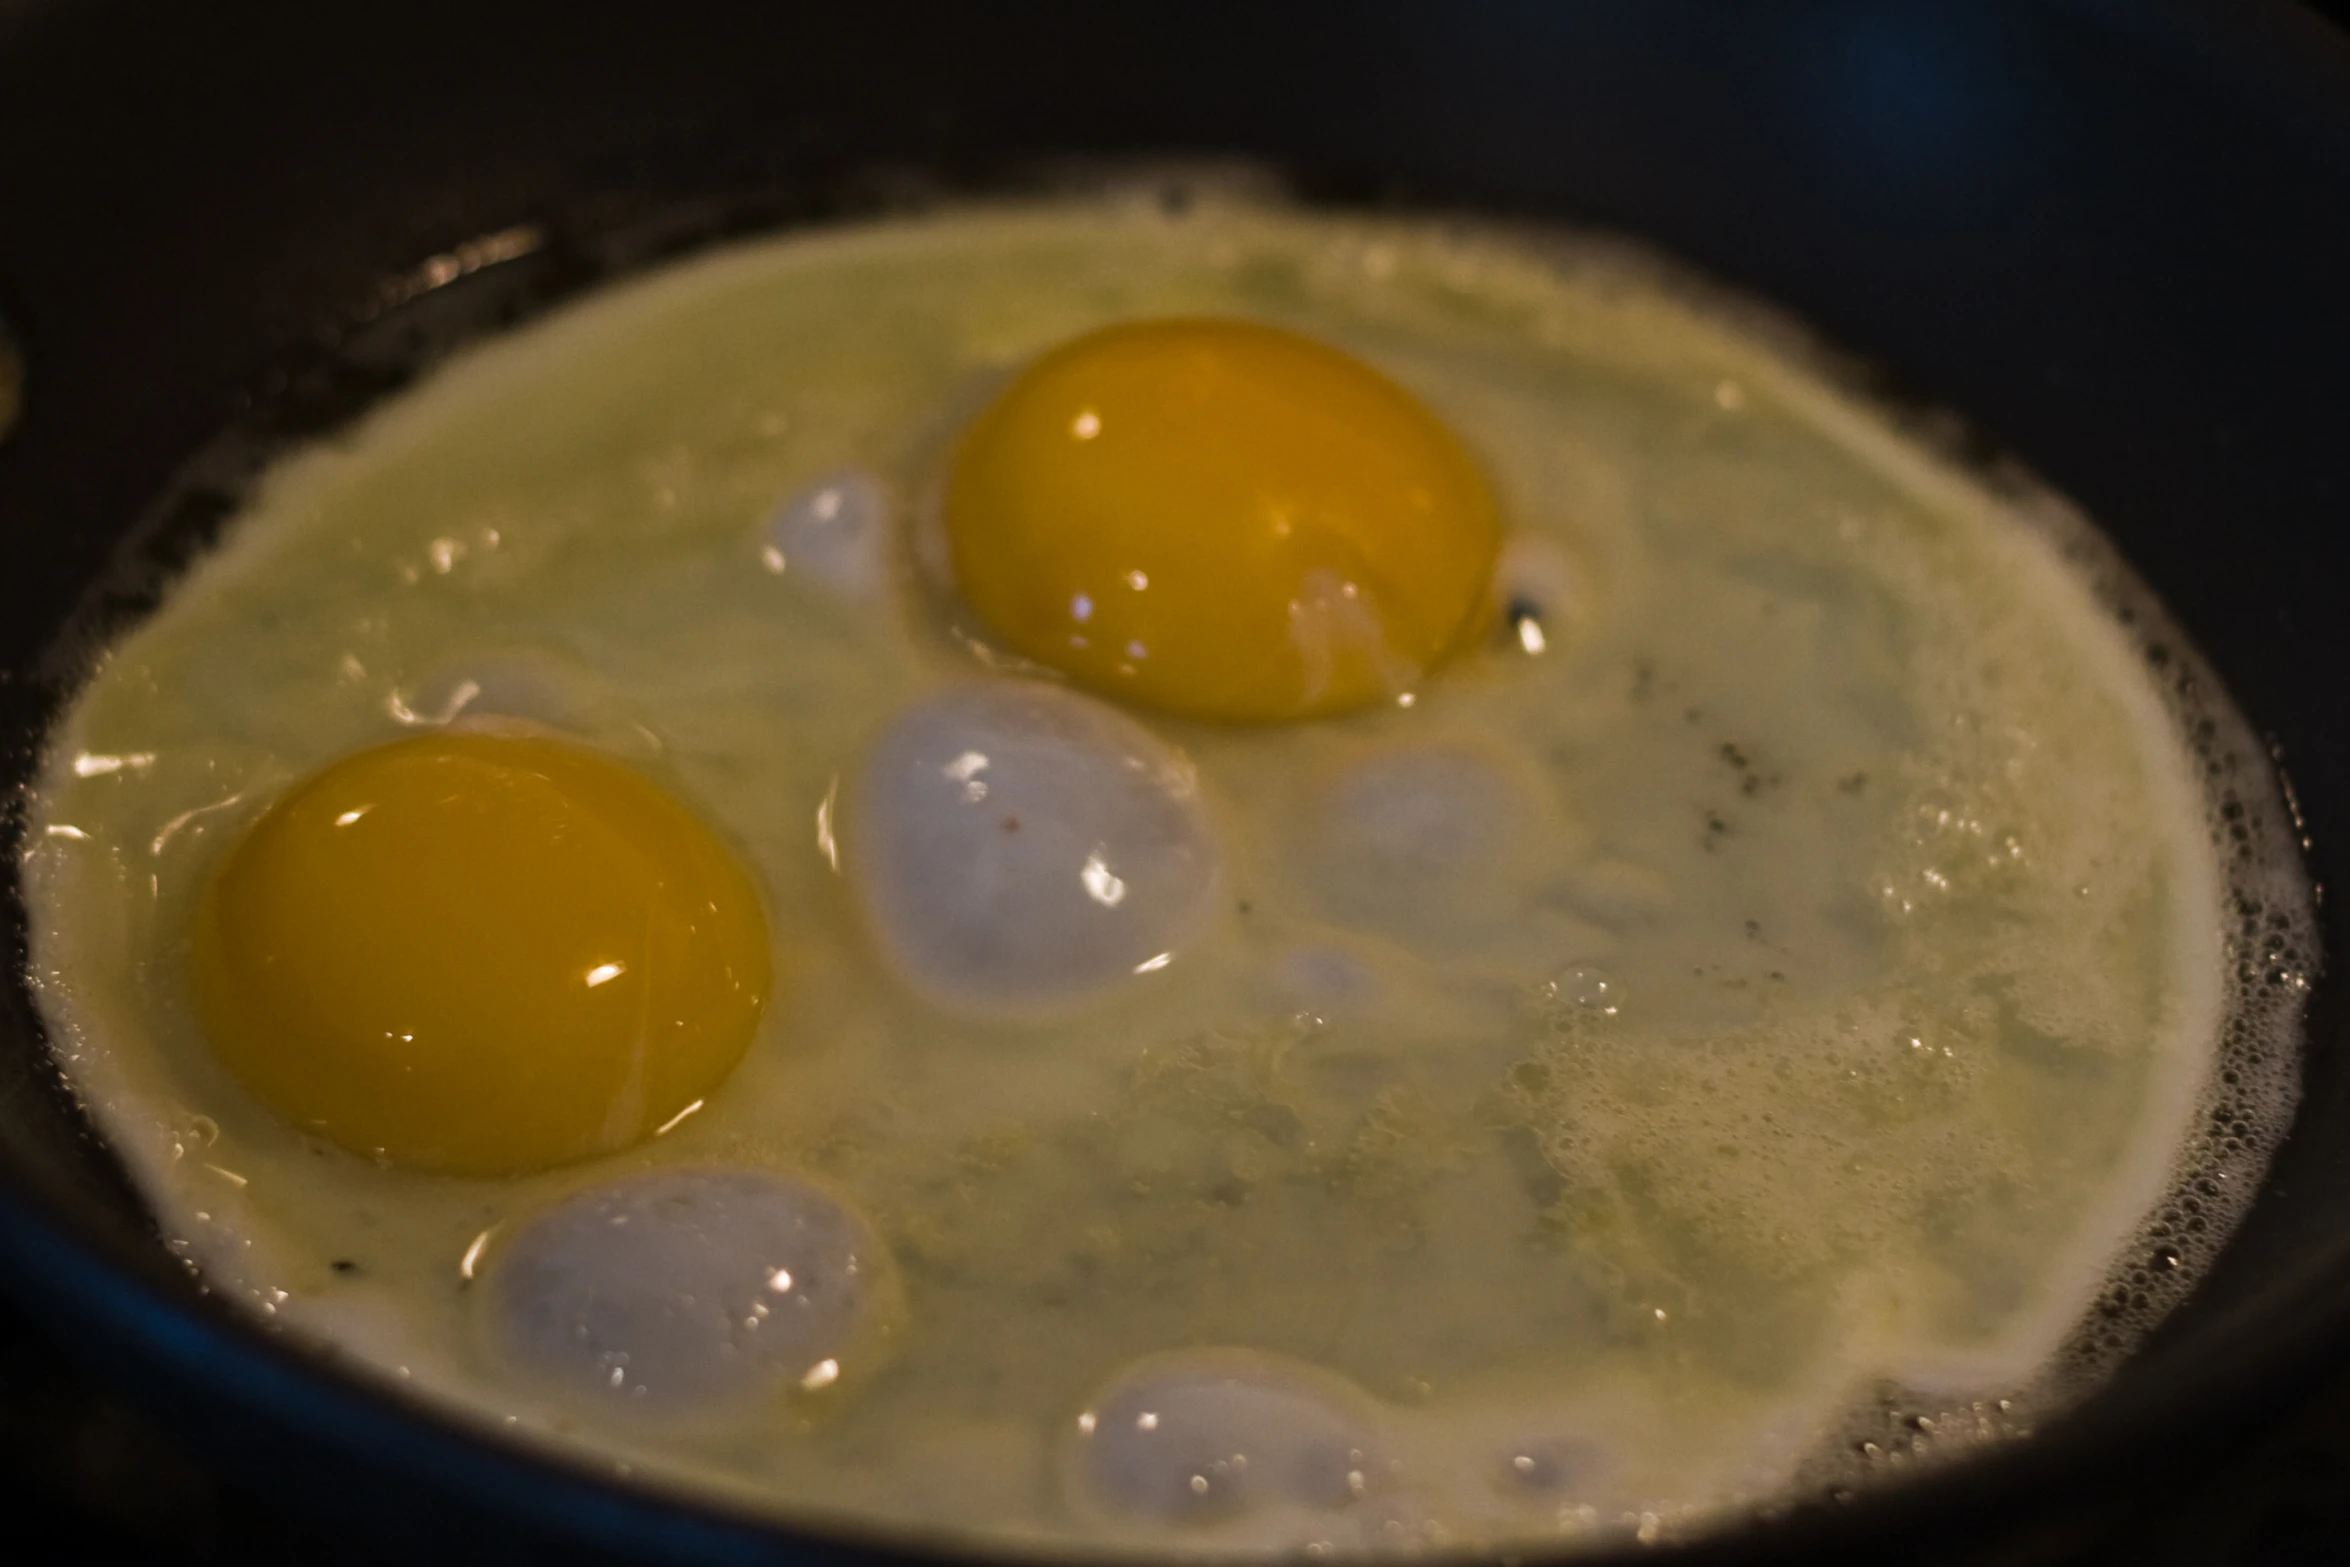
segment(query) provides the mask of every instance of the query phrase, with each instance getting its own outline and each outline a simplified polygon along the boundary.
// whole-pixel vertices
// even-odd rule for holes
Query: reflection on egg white
[[[386,700],[386,711],[397,723],[413,728],[444,726],[464,719],[490,717],[525,720],[556,729],[577,727],[592,704],[582,675],[558,668],[550,658],[533,652],[475,658],[438,671],[414,684],[394,691]]]

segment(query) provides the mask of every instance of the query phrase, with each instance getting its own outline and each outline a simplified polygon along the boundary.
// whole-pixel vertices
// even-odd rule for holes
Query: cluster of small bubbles
[[[2028,1436],[2031,1426],[2017,1398],[2005,1396],[1935,1396],[1890,1383],[1847,1411],[1807,1462],[1799,1467],[1794,1491],[1841,1501],[1850,1500],[1861,1488],[1959,1460],[1986,1444]]]
[[[2014,1385],[1947,1397],[1891,1388],[1854,1409],[1798,1475],[1798,1490],[1839,1502],[1900,1471],[1956,1460],[1987,1444],[2027,1435],[2042,1416],[2077,1402],[2111,1377],[2195,1284],[2254,1200],[2269,1158],[2289,1128],[2298,1096],[2303,1013],[2317,973],[2319,947],[2296,810],[2247,725],[2215,695],[2220,689],[2106,547],[2067,513],[2040,517],[2091,574],[2155,675],[2175,732],[2187,742],[2222,883],[2219,930],[2226,962],[2221,1024],[2208,1080],[2187,1137],[2175,1154],[2164,1194],[2120,1246],[2083,1317],[2041,1369]],[[2023,837],[1987,827],[1984,813],[1926,793],[1917,807],[1915,844],[1965,842],[1974,866],[2026,859]],[[1879,892],[1902,913],[1923,904],[1922,891],[1885,880]]]
[[[2009,780],[1986,778],[1967,783],[1951,777],[1919,790],[1911,804],[1905,841],[1875,890],[1886,911],[1899,918],[1963,894],[2013,885],[2007,878],[2026,867],[2030,859],[2025,835],[2014,822],[2016,802],[2000,798]]]
[[[2268,1157],[2287,1125],[2295,1096],[2299,1023],[2315,957],[2309,891],[2302,880],[2286,807],[2243,782],[2259,775],[2240,725],[2179,723],[2205,745],[2234,744],[2240,758],[2205,774],[2236,780],[2211,796],[2211,822],[2228,893],[2229,979],[2210,1086],[2174,1165],[2169,1194],[2125,1244],[2064,1348],[2019,1383],[1946,1397],[1899,1394],[1863,1407],[1805,1470],[1814,1494],[1843,1495],[2027,1432],[2042,1414],[2077,1400],[2109,1375],[2183,1295],[2248,1206]],[[1763,1129],[1747,1127],[1733,1040],[1708,1063],[1638,1064],[1657,1096],[1642,1116],[1608,1125],[1595,1108],[1604,1096],[1579,1080],[1597,1042],[1589,1002],[1605,998],[1572,969],[1536,987],[1537,1005],[1561,1043],[1525,1061],[1509,1084],[1539,1124],[1555,1120],[1605,1151],[1582,1150],[1585,1180],[1612,1160],[1663,1155],[1675,1140],[1648,1123],[1671,1122],[1681,1135],[1717,1130],[1765,1154],[1744,1164],[1744,1178],[1779,1212],[1806,1190],[1832,1191],[1799,1161],[1782,1163]],[[1872,1096],[1879,1113],[1895,1115],[1934,1087],[1932,1077],[1887,1075],[1892,1068],[1965,1072],[1976,1025],[1946,1014],[1921,1028],[1917,1009],[1888,1001],[1805,1046],[1833,1093]],[[2026,832],[1997,827],[2004,797],[1993,766],[1964,794],[1920,792],[1906,833],[1922,867],[1979,876],[2026,862]],[[1700,1223],[1741,1223],[1736,1197],[1693,1184],[1682,1193]],[[1897,1205],[1914,1196],[1913,1175],[1889,1165],[1859,1176],[1874,1200]],[[2002,1149],[1920,1146],[1917,1164],[1960,1158],[1991,1168],[2003,1163]],[[1887,893],[1922,909],[1937,888],[1924,876]],[[2098,1036],[2096,1008],[2073,1007],[2062,1033]],[[1576,1149],[1573,1135],[1544,1142],[1564,1170]],[[1895,1046],[1872,1057],[1854,1047],[1862,1037]],[[1799,1096],[1786,1102],[1805,1118],[1826,1112]],[[1652,1162],[1669,1179],[1689,1179]]]
[[[2252,1201],[2271,1153],[2289,1127],[2297,1095],[2301,1017],[2318,967],[2314,909],[2297,850],[2299,837],[2291,803],[2261,764],[2260,748],[2239,717],[2204,694],[2217,688],[2196,658],[2165,642],[2156,627],[2140,643],[2150,669],[2174,672],[2165,689],[2198,762],[2206,790],[2207,831],[2222,863],[2230,920],[2223,930],[2230,971],[2225,1028],[2196,1129],[2178,1160],[2170,1189],[2117,1262],[2094,1314],[2068,1358],[2090,1374],[2102,1374],[2168,1312],[2214,1256]]]
[[[593,703],[587,676],[541,653],[512,653],[471,659],[386,694],[384,705],[387,715],[405,727],[437,727],[487,719],[518,720],[557,729],[582,728]]]

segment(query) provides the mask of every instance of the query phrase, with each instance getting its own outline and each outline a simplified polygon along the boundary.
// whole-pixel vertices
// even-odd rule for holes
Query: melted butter
[[[2287,850],[2225,867],[2179,725],[2064,533],[1941,464],[1753,334],[1598,251],[1210,205],[1181,219],[1111,203],[972,213],[737,247],[626,285],[482,348],[266,477],[225,545],[108,654],[54,738],[28,865],[38,985],[68,1072],[186,1255],[221,1289],[352,1363],[573,1451],[787,1512],[1018,1538],[1238,1550],[1313,1541],[1369,1547],[1677,1530],[1783,1492],[1888,1385],[1962,1406],[2037,1386],[2181,1167],[2230,1018],[2223,878],[2263,875],[2271,908],[2307,922]],[[1192,762],[1227,857],[1227,906],[1161,971],[1078,1017],[1022,1027],[944,1017],[893,989],[853,918],[821,815],[881,718],[975,667],[918,567],[923,501],[954,423],[1011,365],[1107,320],[1243,314],[1323,336],[1380,365],[1466,435],[1495,482],[1538,608],[1399,709],[1276,731],[1145,720]],[[505,1183],[419,1177],[305,1142],[245,1098],[194,1032],[180,936],[201,870],[279,790],[337,756],[449,715],[467,686],[648,770],[729,836],[764,883],[788,990],[733,1079],[645,1150]],[[667,1164],[743,1163],[817,1178],[874,1225],[904,1276],[905,1326],[820,1395],[657,1431],[530,1391],[484,1341],[466,1282],[510,1220],[608,1175]],[[1072,1487],[1070,1422],[1121,1366],[1185,1345],[1241,1345],[1349,1378],[1376,1410],[1387,1461],[1358,1504],[1309,1519],[1176,1528],[1107,1513]],[[862,598],[763,560],[768,517],[815,481],[869,473],[896,503],[894,591]],[[1362,870],[1385,827],[1335,833],[1332,801],[1380,801],[1394,765],[1463,776],[1490,833]],[[2261,1087],[2247,1187],[2291,1106],[2289,1064]]]

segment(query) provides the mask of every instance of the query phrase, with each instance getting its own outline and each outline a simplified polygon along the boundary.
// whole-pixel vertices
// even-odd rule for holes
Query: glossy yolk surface
[[[295,1124],[349,1148],[416,1168],[468,1174],[516,1173],[616,1149],[641,1139],[720,1084],[748,1045],[770,986],[768,933],[754,886],[729,851],[671,795],[620,765],[561,741],[446,731],[353,754],[298,786],[233,846],[203,891],[191,932],[192,981],[199,1014],[221,1058],[257,1097]]]
[[[1190,716],[1257,721],[1312,717],[1385,701],[1413,688],[1480,620],[1499,537],[1494,503],[1475,462],[1440,421],[1395,382],[1342,352],[1294,333],[1240,321],[1175,319],[1117,325],[1071,341],[1030,366],[981,414],[957,449],[943,507],[955,579],[971,606],[1015,650],[1109,694]]]

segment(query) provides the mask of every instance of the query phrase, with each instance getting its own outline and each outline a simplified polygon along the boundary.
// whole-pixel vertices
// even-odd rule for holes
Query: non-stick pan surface
[[[1339,6],[819,3],[196,5],[0,0],[0,310],[27,364],[22,416],[0,442],[0,763],[13,790],[61,696],[47,654],[73,616],[134,610],[88,598],[142,518],[141,552],[165,563],[195,546],[226,505],[227,469],[172,488],[191,456],[231,425],[285,437],[329,426],[405,375],[434,343],[725,233],[859,210],[1090,160],[1231,155],[1285,173],[1307,197],[1484,209],[1624,229],[1791,310],[1921,402],[1960,411],[1985,442],[2018,455],[2099,519],[2211,658],[2296,785],[2320,882],[2350,875],[2350,51],[2312,19],[2257,3],[1821,0]],[[24,991],[0,991],[0,1286],[270,1494],[362,1527],[383,1548],[511,1559],[666,1553],[717,1562],[867,1553],[637,1496],[473,1439],[333,1376],[214,1307],[162,1254],[122,1180],[54,1085]],[[1921,1484],[1822,1507],[1703,1546],[1689,1558],[1804,1559],[1862,1544],[1914,1560],[2061,1547],[2145,1480],[2232,1441],[2350,1336],[2350,1046],[2335,983],[2315,994],[2304,1108],[2251,1220],[2193,1300],[2103,1394],[2039,1437]],[[543,242],[383,325],[386,285],[518,224]],[[13,888],[0,915],[12,975],[23,959]]]

